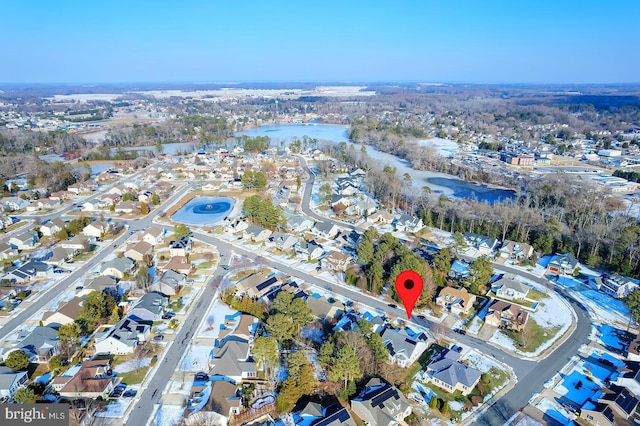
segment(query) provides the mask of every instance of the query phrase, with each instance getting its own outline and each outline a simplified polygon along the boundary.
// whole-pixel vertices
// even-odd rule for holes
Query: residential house
[[[13,218],[11,216],[0,214],[0,229],[4,229],[7,228],[15,223]],[[1,208],[1,203],[0,206]]]
[[[250,275],[244,278],[236,283],[236,293],[240,296],[248,296],[248,297],[260,299],[267,296],[271,293],[277,291],[283,283],[281,279],[276,274],[272,273],[267,274],[262,272],[258,272]]]
[[[42,321],[45,326],[51,326],[56,327],[72,323],[78,316],[81,310],[83,298],[76,296],[67,302],[59,306],[59,308],[55,311],[48,311],[43,314]]]
[[[617,379],[615,383],[616,385],[623,386],[627,388],[636,395],[640,395],[640,361],[625,361],[624,366],[620,368],[618,374]]]
[[[84,297],[93,291],[100,291],[111,295],[116,301],[120,301],[124,289],[118,284],[117,279],[109,275],[101,275],[87,282],[85,280],[85,287],[76,293],[78,297]]]
[[[521,262],[527,259],[529,259],[534,252],[533,248],[531,245],[524,243],[516,242],[509,240],[505,240],[499,250],[501,257],[507,259],[512,259]]]
[[[0,243],[0,259],[5,260],[10,259],[15,257],[19,255],[18,251],[9,244],[5,242],[1,242],[3,243]]]
[[[94,399],[100,397],[106,400],[114,387],[115,378],[109,374],[110,370],[110,364],[108,359],[102,360],[84,361],[80,367],[71,371],[75,374],[72,377],[66,376],[54,379],[53,385],[54,389],[58,387],[60,396],[68,398],[89,398]]]
[[[150,289],[169,296],[177,295],[181,292],[184,287],[186,283],[186,275],[176,272],[172,270],[168,270],[163,272],[159,279],[158,279],[151,285]]]
[[[95,346],[96,353],[112,354],[119,355],[132,354],[138,345],[148,340],[151,328],[148,324],[140,323],[129,317],[125,317],[107,331],[96,336],[94,347]]]
[[[0,399],[12,399],[18,389],[23,388],[27,386],[28,376],[26,371],[15,371],[8,367],[4,366],[0,366]]]
[[[493,326],[502,327],[516,331],[521,331],[526,325],[529,315],[521,306],[500,300],[494,300],[488,309],[485,319],[485,323]]]
[[[353,263],[353,256],[349,254],[345,254],[341,252],[335,251],[331,251],[328,255],[321,259],[323,265],[327,265],[329,269],[334,271],[345,272],[349,266]]]
[[[613,410],[609,404],[599,403],[593,403],[589,404],[585,404],[580,410],[580,418],[584,420],[588,425],[599,426],[616,426],[617,424]]]
[[[365,198],[358,200],[354,205],[350,206],[346,209],[346,213],[349,215],[363,216],[367,217],[369,215],[374,213],[377,209],[377,204],[374,200],[369,197],[365,197]]]
[[[341,205],[345,207],[346,207],[350,206],[354,204],[355,200],[354,198],[346,195],[334,194],[331,199],[330,203],[331,207],[336,207],[337,205]]]
[[[384,211],[377,211],[367,217],[366,220],[367,223],[380,224],[390,224],[395,220],[395,215]]]
[[[70,250],[75,254],[73,255],[90,251],[91,246],[91,242],[89,238],[81,235],[77,235],[68,240],[59,242],[58,246]]]
[[[266,239],[265,243],[267,247],[273,247],[283,251],[292,248],[294,244],[298,241],[298,238],[293,236],[289,234],[285,234],[277,231],[275,231]]]
[[[101,275],[108,275],[114,277],[118,279],[123,279],[126,274],[132,274],[134,269],[134,261],[126,257],[121,257],[119,258],[115,258],[105,262],[102,266],[101,271]]]
[[[210,363],[214,364],[209,373],[216,380],[225,380],[236,384],[245,379],[257,378],[255,362],[253,362],[250,350],[257,321],[257,318],[250,315],[242,314],[239,321],[232,321],[236,329],[231,333],[225,334],[219,341],[213,351],[213,356]]]
[[[50,210],[55,208],[61,204],[60,200],[56,200],[49,198],[41,198],[35,202],[37,206],[38,210]]]
[[[296,254],[304,259],[308,259],[309,258],[313,260],[319,258],[324,252],[323,247],[319,244],[312,240],[313,241],[300,241],[295,244],[294,247]]]
[[[40,231],[44,236],[51,237],[66,227],[66,223],[61,219],[59,218],[55,218],[51,220],[40,226]]]
[[[550,261],[547,266],[547,270],[552,273],[559,275],[563,274],[568,275],[572,275],[574,271],[578,266],[578,262],[576,258],[570,253],[566,253],[564,254],[556,254]]]
[[[245,231],[248,228],[249,224],[245,221],[244,220],[236,219],[237,220],[232,220],[228,222],[226,226],[228,231],[232,233],[236,233]]]
[[[523,300],[527,297],[530,287],[519,281],[509,278],[502,277],[494,283],[492,285],[492,289],[495,293],[497,297],[510,300]]]
[[[610,295],[615,298],[622,299],[626,297],[636,289],[640,288],[638,280],[635,280],[621,275],[617,273],[611,274],[613,275],[604,274],[600,277],[598,290]]]
[[[52,266],[40,261],[31,260],[21,265],[10,268],[3,278],[11,282],[20,284],[28,282],[34,279],[52,277],[53,275]]]
[[[5,197],[1,199],[0,198],[0,202],[3,208],[3,209],[7,209],[13,211],[18,211],[24,209],[30,205],[30,201],[23,199],[19,197]]]
[[[31,362],[36,363],[44,363],[48,362],[50,358],[58,353],[59,340],[57,330],[46,326],[42,327],[38,326],[28,332],[20,332],[16,343],[11,350],[5,353],[5,360],[9,353],[15,350],[21,350],[29,356]]]
[[[26,231],[11,237],[9,240],[9,244],[13,247],[18,250],[29,250],[34,248],[39,245],[39,241],[37,233],[30,231]]]
[[[468,395],[478,383],[482,373],[476,369],[468,366],[458,361],[460,353],[447,349],[442,349],[444,350],[429,363],[423,376],[424,381],[433,383],[440,388],[450,393],[452,393],[458,390],[464,395]]]
[[[153,249],[152,245],[144,241],[141,241],[127,248],[127,249],[124,253],[125,257],[132,259],[138,262],[142,262],[146,255],[152,255]]]
[[[83,182],[77,182],[68,186],[67,191],[71,192],[77,195],[83,193],[90,193],[92,189],[90,186]]]
[[[411,405],[402,392],[394,386],[387,383],[378,378],[372,378],[366,385],[365,389],[355,398],[351,402],[351,408],[353,412],[365,422],[368,426],[396,426],[404,423],[404,419],[411,414]]]
[[[74,257],[75,251],[64,247],[56,246],[49,253],[42,261],[53,266],[57,266],[62,265],[66,261]]]
[[[164,243],[164,237],[166,232],[164,229],[157,227],[153,227],[146,229],[144,234],[142,238],[143,241],[153,246],[154,246]]]
[[[189,425],[189,420],[193,419],[195,424],[227,424],[231,416],[235,414],[239,414],[242,409],[242,399],[238,394],[238,387],[226,381],[220,380],[211,382],[211,389],[209,399],[204,407],[198,412],[193,414],[186,420],[186,424]],[[208,419],[205,423],[200,423],[201,419],[200,417]]]
[[[344,314],[345,306],[340,302],[331,298],[328,299],[315,293],[309,296],[306,301],[307,305],[311,310],[315,317],[324,322],[331,322],[337,319]]]
[[[172,270],[181,274],[188,275],[192,272],[193,266],[189,262],[186,257],[182,256],[173,256],[168,262],[160,263],[157,266],[156,270],[161,271],[165,271]]]
[[[331,239],[337,235],[339,229],[334,223],[330,222],[323,222],[317,221],[312,230],[317,236],[322,237],[327,239]]]
[[[181,256],[186,257],[192,250],[192,241],[189,237],[185,236],[181,236],[179,239],[170,241],[169,245],[170,253],[171,257],[177,256]]]
[[[100,239],[104,237],[110,230],[110,226],[108,223],[98,220],[96,220],[87,225],[82,231],[82,235],[93,237]]]
[[[288,227],[291,232],[303,232],[311,229],[314,224],[313,220],[305,216],[295,215],[297,216],[292,216],[288,218]]]
[[[324,407],[318,403],[313,402],[309,402],[298,412],[294,413],[294,420],[295,424],[313,426],[336,426],[340,425],[351,426],[356,426],[356,423],[347,409],[339,404],[333,404],[327,407]]]
[[[606,388],[602,388],[601,391],[602,395],[598,400],[599,403],[603,403],[609,405],[612,410],[613,410],[614,416],[619,416],[623,419],[627,420],[635,413],[637,408],[640,403],[640,399],[626,387],[613,384]]]
[[[396,221],[395,226],[396,231],[402,232],[415,233],[420,231],[424,226],[423,220],[418,217],[406,214],[402,214]]]
[[[406,329],[395,329],[387,328],[382,334],[382,339],[389,353],[389,361],[403,368],[407,368],[417,360],[427,348],[428,342],[428,338],[423,332],[415,335],[409,335]]]
[[[139,207],[139,203],[137,202],[132,201],[128,200],[130,201],[125,201],[118,203],[115,207],[115,212],[118,213],[123,213],[127,214],[136,213],[140,210]]]
[[[451,287],[445,287],[440,292],[435,301],[437,305],[442,306],[450,310],[454,315],[463,315],[467,314],[472,310],[476,300],[476,296],[467,292],[466,288],[462,287],[458,289]]]
[[[252,241],[256,242],[260,242],[266,240],[273,232],[260,226],[252,224],[244,231],[243,235],[243,239]]]
[[[626,358],[631,361],[640,361],[640,334],[638,334],[629,344],[627,351]]]
[[[465,233],[464,238],[466,242],[469,246],[473,248],[479,253],[488,255],[492,254],[498,245],[498,240],[494,238],[473,233]]]
[[[154,292],[150,292],[137,299],[129,311],[129,317],[137,321],[154,321],[161,320],[162,317],[168,304],[168,297],[160,293]]]

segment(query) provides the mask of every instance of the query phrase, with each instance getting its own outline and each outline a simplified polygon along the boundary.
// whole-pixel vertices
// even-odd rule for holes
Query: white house
[[[10,367],[0,366],[0,399],[8,398],[7,399],[13,398],[17,390],[27,386],[28,376],[26,371],[13,371]]]
[[[149,336],[151,327],[146,324],[140,323],[128,317],[126,317],[112,327],[101,335],[96,337],[95,348],[97,353],[115,354],[120,355],[129,354],[133,353],[139,343],[145,342]]]
[[[163,243],[165,234],[165,230],[161,228],[155,227],[151,227],[146,230],[142,238],[143,241],[153,246],[158,245]]]
[[[412,215],[402,214],[397,220],[395,226],[396,230],[402,232],[407,232],[414,233],[420,231],[424,226],[422,219]]]
[[[324,252],[324,250],[322,246],[314,241],[300,241],[295,244],[294,247],[296,254],[304,259],[310,258],[312,260],[320,258]]]
[[[100,221],[101,220],[96,220],[87,225],[82,231],[82,234],[86,236],[94,237],[99,239],[109,232],[110,228],[110,224]]]

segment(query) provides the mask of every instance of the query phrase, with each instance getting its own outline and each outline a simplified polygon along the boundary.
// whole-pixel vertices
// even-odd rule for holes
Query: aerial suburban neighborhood
[[[103,161],[78,152],[68,180],[45,179],[27,174],[4,180],[1,252],[3,267],[0,306],[0,395],[4,403],[31,402],[69,404],[73,424],[223,424],[315,425],[496,424],[496,404],[505,403],[510,423],[616,425],[640,421],[638,308],[640,304],[637,245],[631,236],[635,201],[626,204],[612,180],[600,178],[606,169],[588,159],[565,170],[601,170],[576,183],[593,192],[590,203],[608,203],[627,212],[608,218],[590,205],[577,206],[567,220],[587,220],[568,229],[549,198],[552,188],[533,182],[526,192],[535,210],[517,202],[507,187],[468,182],[466,188],[493,197],[478,201],[453,192],[441,180],[415,190],[413,172],[400,173],[390,157],[369,157],[367,144],[353,134],[364,125],[350,124],[350,138],[330,139],[338,125],[295,124],[322,117],[284,114],[241,128],[231,118],[201,117],[202,126],[223,126],[236,132],[213,143],[191,142],[140,144],[138,151],[105,152]],[[568,164],[567,156],[553,157],[553,144],[514,144],[497,157],[478,146],[489,143],[474,135],[462,144],[443,130],[433,142],[459,146],[454,154],[436,153],[433,161],[482,162],[509,175],[558,185],[558,171],[538,169],[534,165]],[[415,270],[425,283],[412,315],[408,318],[393,284],[402,270]],[[111,115],[153,110],[155,124],[171,120],[152,101],[111,102]],[[14,111],[3,116],[9,132],[45,132],[18,124],[35,120]],[[622,226],[630,248],[615,249],[614,228],[592,227],[586,222],[600,219]],[[294,133],[285,140],[271,139],[261,126],[269,124]],[[620,259],[625,268],[613,268],[602,254]],[[620,135],[622,141],[638,139],[633,132]],[[45,167],[66,167],[59,161],[44,162]],[[75,101],[62,99],[51,101],[76,107]],[[583,147],[597,142],[582,134]]]

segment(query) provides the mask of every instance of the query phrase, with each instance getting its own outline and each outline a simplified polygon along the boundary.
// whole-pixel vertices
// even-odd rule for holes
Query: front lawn
[[[137,384],[141,383],[144,379],[149,368],[148,366],[143,367],[139,368],[137,372],[135,370],[128,372],[119,374],[118,377],[120,377],[122,381],[128,385]]]
[[[554,336],[560,330],[561,326],[557,326],[548,328],[541,327],[534,319],[530,317],[524,329],[519,332],[508,330],[500,330],[515,342],[516,348],[524,352],[533,352],[539,348],[543,344]]]
[[[538,301],[542,299],[549,298],[549,295],[535,289],[530,289],[527,295],[526,299],[535,300],[533,301]]]

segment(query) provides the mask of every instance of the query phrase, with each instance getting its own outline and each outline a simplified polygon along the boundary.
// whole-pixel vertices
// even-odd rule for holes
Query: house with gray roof
[[[497,247],[499,243],[497,239],[490,237],[478,234],[472,233],[465,233],[464,238],[468,245],[473,248],[479,253],[488,255],[493,253]]]
[[[34,248],[39,245],[39,241],[37,233],[30,231],[26,231],[19,234],[12,236],[9,240],[9,244],[13,247],[18,250],[29,250]]]
[[[257,377],[255,364],[250,355],[250,341],[247,337],[231,334],[224,337],[217,348],[214,349],[211,361],[213,365],[209,373],[210,376],[215,376],[213,379],[229,381],[236,384],[240,382],[244,379]]]
[[[396,426],[404,423],[403,420],[411,414],[411,405],[404,395],[396,387],[377,378],[370,379],[365,388],[357,397],[351,401],[351,408],[354,413],[370,426]]]
[[[339,231],[339,229],[334,223],[330,222],[325,222],[317,221],[312,230],[317,236],[322,237],[327,239],[331,239],[336,236]]]
[[[47,326],[43,327],[38,326],[29,332],[20,332],[16,344],[8,351],[4,353],[4,359],[15,350],[21,350],[29,356],[31,362],[38,363],[44,363],[48,362],[50,358],[58,353],[59,341],[57,330]]]
[[[150,289],[169,296],[179,294],[186,284],[186,275],[176,272],[172,270],[167,270],[151,285]]]
[[[498,297],[510,300],[521,300],[525,299],[530,289],[528,286],[521,282],[513,279],[502,277],[493,284],[492,283],[492,288],[495,292],[497,297]]]
[[[265,241],[272,233],[271,231],[260,226],[253,224],[246,228],[243,233],[243,238],[246,240],[250,240],[256,242]]]
[[[134,269],[135,264],[133,260],[126,257],[118,257],[120,258],[115,258],[108,261],[103,264],[101,270],[101,275],[111,276],[118,279],[122,279],[126,273],[132,274]]]
[[[471,392],[478,382],[482,373],[477,369],[468,366],[458,361],[460,353],[447,349],[443,349],[438,356],[434,357],[427,367],[426,371],[423,375],[424,382],[430,382],[450,393],[460,390],[463,395],[467,395]]]
[[[420,333],[414,336],[409,335],[406,329],[396,329],[386,328],[382,334],[382,339],[389,353],[389,361],[403,368],[408,367],[416,361],[426,349],[428,345],[428,338],[424,333]]]
[[[336,426],[340,425],[355,426],[357,425],[346,408],[338,404],[334,404],[324,407],[319,403],[315,402],[308,402],[301,410],[293,414],[294,418],[295,424],[299,425],[318,426]]]
[[[312,260],[320,258],[324,252],[323,246],[319,244],[312,240],[313,241],[299,241],[294,245],[294,249],[297,255],[305,259],[311,258]]]
[[[204,420],[203,424],[227,424],[232,414],[239,414],[242,409],[242,399],[239,395],[237,386],[226,381],[211,381],[211,389],[208,400],[204,407],[199,411],[190,416],[189,419],[194,419],[198,425],[200,420]],[[186,424],[190,424],[188,420]]]
[[[395,227],[396,230],[402,232],[408,232],[413,233],[417,232],[425,226],[422,220],[416,216],[409,215],[407,214],[403,214],[396,220]]]
[[[168,297],[158,292],[151,292],[140,297],[129,311],[128,316],[137,321],[156,321],[161,319],[168,304]]]
[[[31,260],[21,265],[10,268],[3,278],[12,282],[22,284],[38,278],[53,277],[52,266],[40,261]]]
[[[330,321],[339,318],[344,312],[344,307],[342,303],[333,299],[327,299],[323,296],[315,293],[309,296],[306,301],[307,305],[311,310],[314,316],[318,318],[321,321]]]
[[[140,323],[129,317],[126,317],[113,326],[107,331],[96,337],[95,346],[97,353],[102,353],[122,355],[133,353],[137,345],[148,340],[151,328],[148,324]]]
[[[264,244],[268,247],[274,247],[280,250],[287,250],[293,247],[293,246],[299,239],[289,234],[282,233],[275,230],[267,239]]]
[[[312,228],[314,224],[313,220],[308,217],[299,215],[295,215],[288,218],[288,227],[290,231],[295,232],[301,232],[306,231]]]
[[[559,275],[563,274],[567,275],[571,275],[578,266],[578,262],[574,255],[570,253],[563,254],[556,254],[550,261],[547,266],[547,270],[552,273]]]
[[[16,391],[19,389],[27,386],[28,376],[26,371],[13,371],[10,367],[0,366],[0,399],[8,398],[10,399],[14,397]]]

